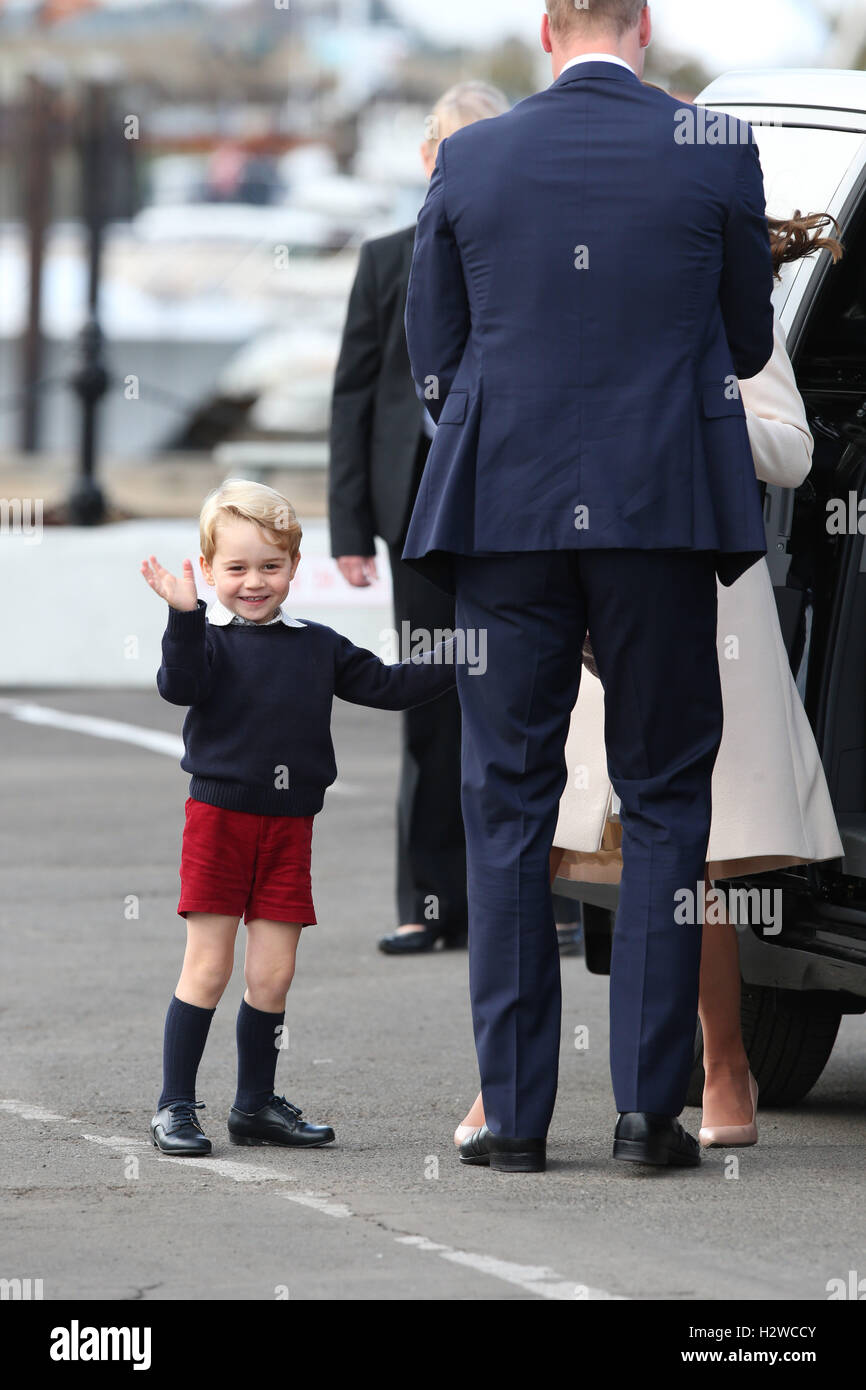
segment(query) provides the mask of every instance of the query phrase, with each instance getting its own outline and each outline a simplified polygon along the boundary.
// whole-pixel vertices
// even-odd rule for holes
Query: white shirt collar
[[[207,610],[207,618],[210,623],[219,626],[230,625],[235,615],[216,598]],[[300,620],[289,616],[282,607],[278,610],[278,614],[265,625],[281,620],[285,625],[298,628],[307,626]]]
[[[619,56],[606,53],[590,53],[579,55],[571,59],[563,65],[562,72],[571,67],[580,63],[605,61],[617,64],[625,68],[634,75],[637,75],[632,67]]]

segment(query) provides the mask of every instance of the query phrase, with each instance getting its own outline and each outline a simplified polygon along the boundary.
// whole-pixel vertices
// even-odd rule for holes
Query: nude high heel
[[[701,1147],[733,1147],[750,1146],[757,1143],[758,1137],[756,1118],[758,1095],[758,1085],[750,1071],[749,1082],[753,1108],[752,1122],[745,1125],[713,1126],[700,1128],[698,1137]]]
[[[456,1129],[454,1133],[454,1143],[459,1148],[462,1142],[477,1132],[480,1126],[461,1124]]]

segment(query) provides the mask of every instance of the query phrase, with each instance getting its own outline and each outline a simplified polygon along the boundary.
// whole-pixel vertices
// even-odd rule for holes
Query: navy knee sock
[[[242,998],[238,1012],[236,1030],[238,1062],[237,1089],[234,1106],[245,1113],[252,1114],[268,1103],[274,1093],[275,1074],[281,1033],[276,1032],[284,1022],[285,1013],[270,1013],[253,1008]]]
[[[163,1086],[157,1109],[178,1100],[195,1101],[196,1076],[215,1009],[207,1009],[192,1005],[173,996],[165,1020],[163,1056]]]

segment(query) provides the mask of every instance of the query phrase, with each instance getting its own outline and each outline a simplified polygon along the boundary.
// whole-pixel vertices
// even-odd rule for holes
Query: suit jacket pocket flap
[[[706,383],[701,386],[703,414],[708,418],[731,416],[745,417],[745,411],[736,380],[732,382],[720,382]]]
[[[464,421],[468,396],[468,390],[452,390],[448,394],[443,404],[438,423],[460,423]]]

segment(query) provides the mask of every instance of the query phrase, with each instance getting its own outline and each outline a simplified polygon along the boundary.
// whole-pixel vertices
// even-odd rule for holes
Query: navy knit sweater
[[[455,686],[453,639],[409,661],[389,665],[329,627],[309,621],[297,628],[282,623],[217,626],[206,621],[206,604],[200,600],[196,609],[185,613],[170,607],[157,683],[160,694],[171,703],[190,706],[183,725],[184,753],[180,766],[192,774],[189,791],[194,799],[229,809],[269,815],[305,816],[320,811],[326,789],[337,776],[330,726],[333,695],[357,704],[396,710],[423,704]]]

